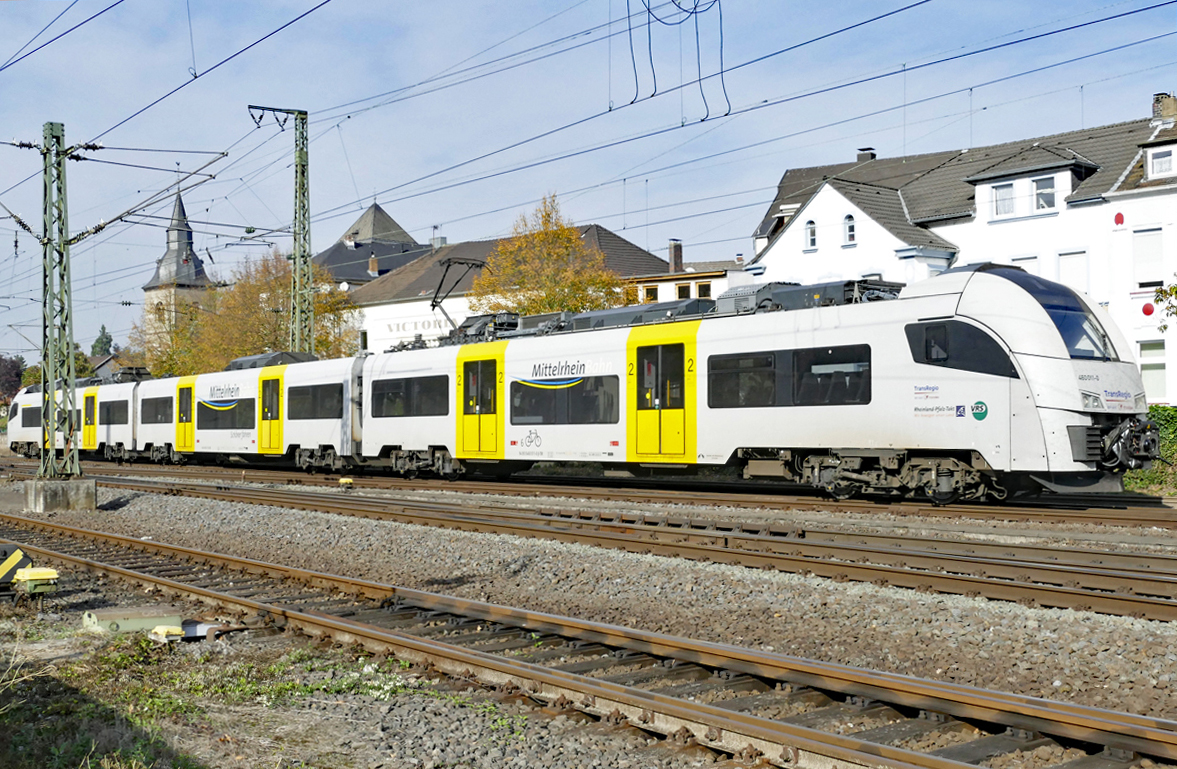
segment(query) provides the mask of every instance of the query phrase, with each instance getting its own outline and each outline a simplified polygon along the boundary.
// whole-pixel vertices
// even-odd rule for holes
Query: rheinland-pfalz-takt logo
[[[957,418],[966,416],[966,406],[962,405],[957,405],[955,408],[955,415]]]
[[[984,401],[977,401],[972,405],[971,410],[972,416],[978,421],[982,421],[988,416],[988,408]]]

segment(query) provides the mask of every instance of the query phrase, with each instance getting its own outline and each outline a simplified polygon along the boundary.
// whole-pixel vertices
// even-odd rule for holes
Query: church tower
[[[143,287],[145,294],[145,332],[149,339],[166,334],[174,327],[181,313],[193,305],[200,305],[205,291],[214,285],[207,275],[203,263],[193,250],[193,234],[188,222],[182,199],[177,191],[172,218],[167,232],[168,246],[166,253],[158,260],[153,278]]]

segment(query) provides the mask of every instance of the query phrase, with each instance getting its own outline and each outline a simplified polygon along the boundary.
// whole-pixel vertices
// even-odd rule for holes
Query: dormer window
[[[1173,147],[1169,147],[1152,149],[1149,153],[1149,179],[1172,176],[1175,174],[1173,162]]]
[[[1013,183],[1008,184],[993,185],[994,217],[1001,217],[1012,216],[1015,212],[1015,204]]]
[[[1055,206],[1055,181],[1053,177],[1047,177],[1033,180],[1035,208],[1036,211],[1054,210]]]
[[[812,220],[806,221],[805,229],[806,247],[812,249],[817,247],[816,226],[815,222]]]
[[[856,242],[856,229],[855,220],[852,215],[847,215],[844,219],[844,245],[854,245]]]

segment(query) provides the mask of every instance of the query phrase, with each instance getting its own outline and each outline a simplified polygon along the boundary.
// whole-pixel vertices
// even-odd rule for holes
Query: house
[[[402,342],[411,342],[418,334],[427,340],[447,334],[453,326],[472,314],[466,296],[482,266],[494,250],[499,240],[440,244],[436,251],[407,263],[353,291],[352,298],[362,311],[361,348],[379,351]],[[599,249],[605,256],[606,265],[624,278],[643,276],[661,276],[667,273],[668,263],[598,224],[579,226],[580,236],[587,246]],[[430,307],[435,296],[444,297],[437,310]]]
[[[753,279],[750,273],[745,272],[742,256],[735,260],[694,262],[683,262],[683,243],[675,238],[669,243],[670,270],[663,274],[637,277],[631,281],[637,289],[639,302],[648,303],[681,299],[713,299],[732,287],[752,283]]]
[[[373,203],[332,245],[312,258],[313,263],[327,269],[331,274],[335,285],[345,291],[361,286],[375,279],[435,250],[437,244],[423,245],[417,242],[377,204]]]
[[[1172,162],[1177,143],[1177,100],[1169,93],[1153,97],[1152,117],[1003,144],[896,158],[880,158],[872,148],[861,149],[853,162],[787,171],[778,186],[778,194],[753,236],[756,255],[746,268],[759,281],[817,282],[872,277],[910,283],[955,266],[990,261],[1014,265],[1085,293],[1107,310],[1130,342],[1142,368],[1149,400],[1158,403],[1177,398],[1177,381],[1166,361],[1177,340],[1172,331],[1162,332],[1153,292],[1177,274],[1177,167]]]

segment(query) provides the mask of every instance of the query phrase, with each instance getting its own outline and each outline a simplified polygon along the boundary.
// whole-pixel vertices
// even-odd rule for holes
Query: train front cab
[[[628,397],[627,430],[627,461],[639,464],[693,464],[696,459],[697,433],[696,340],[700,321],[634,327],[628,339],[626,364]]]

